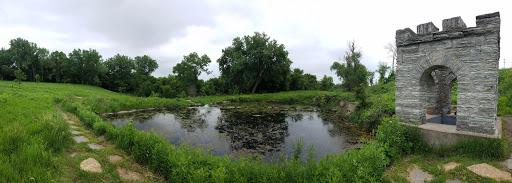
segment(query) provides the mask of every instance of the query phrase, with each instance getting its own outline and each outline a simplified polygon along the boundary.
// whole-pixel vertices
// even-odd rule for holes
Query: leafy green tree
[[[225,93],[227,91],[223,90],[225,89],[225,85],[224,81],[220,78],[210,78],[210,79],[206,81],[201,89],[201,93],[204,95],[210,96],[213,95],[221,95]]]
[[[318,86],[319,84],[317,80],[316,75],[312,75],[312,74],[307,73],[305,74],[304,75],[304,76],[306,80],[306,88],[304,89],[309,90],[317,90],[319,86]]]
[[[18,38],[10,40],[9,56],[13,59],[16,69],[21,70],[26,73],[30,73],[32,77],[32,81],[35,76],[36,72],[36,69],[39,64],[38,65],[37,53],[38,49],[36,44],[21,38]]]
[[[373,85],[375,83],[373,83],[375,75],[375,72],[372,72],[368,71],[368,77],[369,85]]]
[[[288,52],[283,44],[278,44],[276,40],[272,40],[264,33],[255,32],[255,34],[251,36],[238,37],[233,40],[232,45],[222,50],[222,56],[217,60],[222,77],[227,82],[230,92],[255,93],[257,90],[262,91],[273,92],[286,90],[287,84],[287,77],[290,72],[290,66],[292,62],[288,57]]]
[[[146,55],[142,56],[137,56],[133,59],[135,59],[135,70],[137,74],[148,76],[158,68],[158,64],[155,60],[150,57]]]
[[[67,83],[71,82],[72,77],[71,70],[71,62],[68,58],[65,53],[59,51],[55,51],[50,54],[50,55],[48,59],[48,65],[50,68],[50,72],[49,77],[53,82],[62,83]]]
[[[300,90],[305,90],[308,83],[307,84],[307,79],[304,75],[304,71],[298,68],[295,68],[289,75],[289,90],[293,91]]]
[[[320,90],[325,91],[329,91],[334,89],[335,84],[333,82],[333,78],[331,77],[327,77],[325,74],[324,77],[321,79],[320,84]]]
[[[47,71],[48,65],[49,51],[45,48],[37,48],[37,54],[36,52],[37,60],[37,65],[38,71],[37,71],[35,76],[34,81],[38,82],[40,81],[44,81],[45,75],[45,74],[49,74],[45,71]],[[35,77],[39,75],[39,78]]]
[[[161,97],[168,98],[176,98],[179,94],[181,92],[180,88],[181,84],[180,83],[176,78],[175,76],[171,75],[167,76],[169,77],[163,77],[157,78],[156,82],[158,87],[157,88],[157,93],[159,93]]]
[[[75,49],[69,54],[69,58],[73,67],[72,71],[74,75],[74,83],[98,85],[100,84],[100,75],[106,73],[101,73],[102,69],[100,69],[102,64],[102,57],[95,49],[83,50],[79,49]]]
[[[335,71],[337,76],[341,79],[343,88],[348,91],[353,91],[359,87],[363,87],[367,86],[367,77],[368,73],[366,67],[360,63],[361,56],[362,56],[361,52],[356,49],[355,43],[356,42],[352,41],[348,43],[348,50],[345,55],[343,59],[345,63],[334,62],[330,69]]]
[[[38,85],[39,81],[40,83],[41,77],[39,74],[36,74],[35,79],[35,80]]]
[[[188,96],[195,96],[196,90],[198,86],[198,76],[203,72],[208,74],[211,72],[206,68],[211,61],[209,57],[206,54],[200,57],[198,55],[196,52],[194,52],[187,55],[185,55],[182,62],[173,67],[173,73],[176,74],[177,79],[182,83],[185,90]]]
[[[0,78],[3,79],[8,80],[12,80],[15,78],[14,73],[15,69],[13,68],[15,67],[14,62],[9,53],[9,51],[4,48],[1,48],[0,51]]]
[[[385,76],[387,72],[390,68],[386,63],[380,62],[378,66],[377,72],[379,73],[379,78],[378,83],[380,83],[384,82],[386,78]]]
[[[107,70],[107,75],[109,79],[108,83],[106,87],[110,90],[114,90],[122,93],[125,92],[130,91],[130,83],[133,76],[133,72],[135,68],[135,64],[133,59],[129,57],[124,55],[117,54],[111,58],[107,59],[105,63]]]
[[[26,75],[23,71],[19,70],[17,70],[14,72],[16,79],[14,80],[17,84],[18,83],[20,89],[21,85],[21,81],[25,80],[26,79]]]

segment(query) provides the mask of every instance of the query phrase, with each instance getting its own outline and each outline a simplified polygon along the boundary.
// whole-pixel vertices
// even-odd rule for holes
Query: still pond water
[[[127,125],[131,120],[137,130],[148,131],[153,130],[163,136],[166,140],[175,145],[185,144],[206,150],[210,148],[211,154],[219,156],[227,155],[233,158],[256,156],[260,157],[266,162],[270,162],[272,158],[279,160],[281,152],[288,158],[293,155],[293,143],[300,138],[304,145],[303,158],[307,155],[308,148],[312,145],[315,149],[315,154],[317,158],[329,153],[338,153],[348,149],[357,147],[364,133],[358,127],[339,119],[335,121],[329,120],[328,113],[323,113],[312,110],[308,111],[293,111],[263,108],[247,108],[243,109],[231,108],[224,108],[204,106],[174,111],[162,111],[142,112],[125,115],[112,116],[106,119],[117,127]]]

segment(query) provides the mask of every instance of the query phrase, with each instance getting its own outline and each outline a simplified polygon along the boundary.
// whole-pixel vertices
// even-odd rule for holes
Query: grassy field
[[[71,100],[79,100],[87,106],[89,110],[100,113],[138,108],[159,107],[172,108],[190,104],[184,100],[174,99],[141,98],[124,95],[102,89],[97,87],[82,85],[22,82],[20,89],[13,81],[0,81],[0,143],[0,178],[0,182],[17,182],[35,180],[39,182],[48,182],[68,173],[61,171],[67,167],[65,150],[73,147],[77,144],[72,141],[69,126],[65,120],[55,107],[56,104]],[[102,105],[94,105],[100,103]]]
[[[191,147],[174,147],[155,134],[134,132],[133,128],[118,129],[112,130],[112,126],[102,121],[97,114],[127,110],[153,107],[166,108],[177,108],[192,105],[187,99],[140,98],[108,91],[97,87],[83,85],[23,82],[20,88],[12,81],[1,81],[0,87],[0,143],[0,182],[20,182],[27,181],[48,182],[54,180],[82,180],[93,180],[97,178],[104,180],[116,181],[120,178],[114,175],[112,167],[107,169],[109,173],[93,176],[77,169],[78,160],[70,158],[68,152],[74,150],[87,151],[83,144],[78,144],[72,141],[69,126],[55,106],[59,104],[64,110],[76,114],[84,126],[79,129],[92,131],[97,135],[106,134],[107,138],[112,140],[119,149],[123,149],[139,163],[150,166],[161,174],[167,171],[164,167],[169,166],[169,162],[164,162],[162,167],[152,166],[146,158],[132,154],[134,149],[142,149],[129,143],[131,136],[135,140],[143,140],[152,139],[159,144],[160,150],[169,153],[182,153],[183,158],[192,158],[198,161],[217,162],[211,165],[218,171],[225,171],[227,167],[238,169],[244,169],[245,173],[241,171],[229,171],[236,172],[239,179],[251,179],[250,170],[259,163],[241,159],[238,163],[233,163],[224,157],[213,157]],[[332,98],[353,100],[351,93],[343,93],[311,91],[299,91],[273,94],[207,97],[193,98],[193,102],[204,103],[210,103],[215,101],[252,102],[269,101],[281,103],[314,104],[328,104]],[[173,172],[178,175],[171,179],[180,181],[187,180],[207,179],[212,176],[212,172],[203,170],[190,159],[177,159],[175,163],[187,164],[187,171]],[[292,167],[297,167],[302,164],[297,161],[291,161],[289,165],[281,164],[261,169],[263,171],[268,171],[296,173]],[[192,171],[207,171],[204,175],[190,178]],[[328,167],[335,161],[323,160],[316,164]],[[94,154],[94,156],[105,161],[106,154]],[[162,157],[151,162],[164,160],[169,158]],[[304,178],[306,169],[302,168],[303,174],[300,178]],[[143,142],[148,145],[155,145],[155,143]],[[330,158],[341,160],[336,155]],[[280,170],[283,166],[293,169],[287,169]],[[174,173],[168,171],[165,177]],[[273,178],[284,175],[276,174]],[[159,153],[161,157],[167,153]],[[114,154],[122,154],[120,151]],[[147,154],[146,151],[139,154]]]
[[[32,182],[70,181],[96,182],[100,180],[110,182],[121,181],[115,172],[114,165],[107,166],[103,174],[92,174],[79,170],[77,164],[88,156],[94,157],[105,163],[107,154],[118,154],[128,159],[125,164],[138,163],[170,182],[378,182],[384,178],[388,180],[403,180],[395,177],[402,172],[401,164],[407,164],[425,162],[423,157],[437,157],[436,162],[444,162],[446,157],[450,158],[462,154],[468,155],[463,162],[482,161],[479,157],[472,157],[471,154],[492,154],[485,161],[493,163],[503,158],[503,152],[495,156],[496,147],[503,149],[503,144],[483,144],[479,145],[465,144],[460,145],[459,150],[445,150],[449,152],[460,152],[456,155],[445,153],[433,152],[418,140],[417,131],[396,124],[379,125],[382,118],[394,112],[394,97],[393,82],[368,89],[370,106],[359,114],[356,122],[365,125],[364,121],[370,121],[376,124],[375,134],[376,139],[363,145],[360,150],[351,150],[341,154],[328,155],[317,160],[312,157],[305,159],[287,159],[278,163],[263,164],[257,159],[243,159],[233,160],[226,157],[217,157],[196,148],[185,146],[173,146],[156,133],[138,132],[132,125],[116,128],[102,120],[98,114],[126,110],[158,107],[170,109],[184,107],[197,103],[205,104],[222,101],[258,103],[278,103],[294,105],[314,105],[327,109],[336,107],[339,100],[356,101],[352,93],[312,91],[299,91],[270,94],[202,97],[177,99],[142,98],[108,91],[97,87],[81,85],[23,82],[19,89],[14,82],[0,81],[0,153],[0,182]],[[92,132],[88,135],[92,140],[103,134],[116,148],[98,153],[92,152],[83,144],[78,144],[71,140],[70,127],[54,105],[58,105],[71,116],[76,114],[76,119],[81,121],[80,130]],[[75,158],[68,157],[71,151],[84,152]],[[147,181],[160,181],[159,177]],[[306,148],[303,153],[309,153]]]

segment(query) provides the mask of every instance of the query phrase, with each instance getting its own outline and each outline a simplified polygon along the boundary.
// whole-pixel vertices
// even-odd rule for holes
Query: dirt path
[[[65,158],[64,163],[67,168],[60,181],[67,182],[88,182],[101,180],[101,182],[137,181],[152,182],[164,182],[164,179],[160,176],[152,174],[147,167],[142,166],[134,162],[132,158],[122,151],[116,148],[115,145],[105,140],[103,136],[98,137],[84,127],[76,115],[62,111],[57,104],[55,108],[59,111],[70,126],[70,130],[76,143],[75,143],[67,150],[69,155]]]
[[[501,116],[501,118],[503,118],[506,122],[507,123],[502,125],[504,125],[504,130],[507,135],[507,136],[512,143],[512,116]]]

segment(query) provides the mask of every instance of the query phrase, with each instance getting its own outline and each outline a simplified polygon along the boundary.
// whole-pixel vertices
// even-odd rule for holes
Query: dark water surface
[[[308,148],[312,145],[315,149],[315,156],[321,157],[328,153],[339,153],[350,148],[356,147],[364,133],[352,124],[340,122],[341,120],[334,122],[327,120],[329,114],[312,111],[284,111],[277,109],[260,108],[252,109],[229,109],[205,106],[173,111],[143,112],[126,115],[113,116],[106,119],[117,127],[127,125],[131,119],[136,129],[150,132],[153,129],[171,143],[177,145],[185,144],[211,151],[212,155],[227,155],[233,158],[253,156],[259,156],[266,162],[270,161],[272,157],[279,159],[281,152],[290,158],[293,153],[292,143],[300,138],[304,144],[303,158],[307,155]]]

